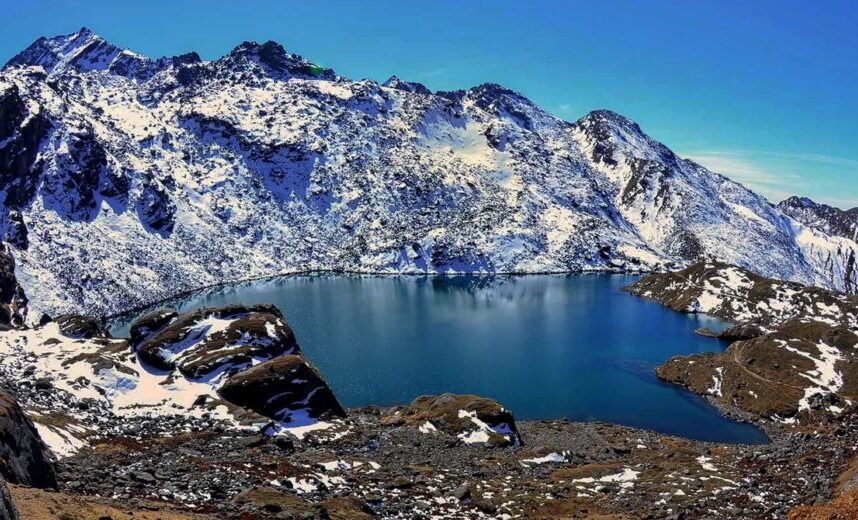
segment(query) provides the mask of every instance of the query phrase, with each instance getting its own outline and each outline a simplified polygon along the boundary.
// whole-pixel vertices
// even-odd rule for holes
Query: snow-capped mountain
[[[0,74],[0,232],[13,247],[18,276],[35,312],[85,311],[92,314],[114,313],[200,286],[295,270],[330,269],[383,272],[525,272],[659,269],[711,258],[746,267],[764,275],[850,291],[856,289],[855,242],[801,224],[743,186],[678,156],[643,133],[635,123],[610,111],[594,111],[573,124],[556,118],[512,90],[490,83],[454,92],[430,92],[425,86],[393,77],[382,85],[370,80],[352,81],[285,50],[277,43],[243,43],[217,61],[203,61],[195,53],[154,60],[114,46],[85,28],[71,35],[39,40],[9,62]]]
[[[854,241],[858,240],[858,207],[844,210],[814,201],[806,197],[793,196],[779,203],[778,208],[796,220],[806,225],[820,230],[828,234],[847,238]]]

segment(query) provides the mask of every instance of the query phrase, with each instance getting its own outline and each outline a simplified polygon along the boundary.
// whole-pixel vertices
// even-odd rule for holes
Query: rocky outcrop
[[[5,327],[21,327],[26,319],[28,301],[23,289],[18,282],[15,275],[15,264],[10,247],[0,242],[0,331]]]
[[[760,418],[787,423],[810,423],[843,413],[858,401],[858,298],[814,287],[809,287],[761,277],[738,267],[709,262],[699,264],[678,272],[650,275],[627,288],[631,293],[655,300],[681,312],[702,312],[734,322],[734,326],[714,335],[732,342],[726,351],[675,357],[656,369],[657,375],[662,379],[688,388],[697,393]]]
[[[54,465],[33,423],[24,413],[14,398],[4,391],[0,390],[0,474],[6,480],[12,483],[42,488],[55,488],[57,484]]]
[[[0,479],[0,520],[18,520],[19,516],[14,504],[6,482],[1,476]]]
[[[69,338],[79,339],[106,338],[110,336],[100,320],[87,316],[68,314],[59,316],[54,320],[59,328],[60,333]]]
[[[202,309],[178,316],[162,311],[147,315],[131,325],[132,341],[141,360],[155,367],[166,370],[177,368],[187,377],[194,379],[207,377],[227,371],[234,372],[250,366],[254,363],[297,352],[298,346],[293,332],[278,309],[272,305],[234,306]]]
[[[774,326],[796,318],[807,318],[834,324],[858,326],[858,296],[844,294],[812,286],[808,286],[759,276],[750,270],[718,262],[701,262],[680,271],[650,275],[634,283],[625,289],[632,294],[657,301],[675,310],[682,312],[709,314],[735,323]]]
[[[785,213],[803,224],[820,230],[828,234],[842,237],[858,242],[858,207],[847,210],[844,210],[814,201],[806,197],[793,196],[779,203],[778,208]]]
[[[522,445],[512,413],[493,400],[478,396],[446,393],[436,396],[421,396],[408,405],[398,409],[391,415],[385,417],[384,421],[391,425],[404,424],[417,428],[426,433],[439,432],[453,436],[465,444],[483,444],[493,446]]]
[[[319,371],[300,355],[288,355],[278,357],[233,375],[226,381],[219,391],[223,398],[237,405],[248,408],[264,416],[287,423],[306,418],[321,419],[345,416],[345,412]]]
[[[763,418],[779,421],[810,423],[826,415],[841,413],[858,401],[858,338],[854,331],[844,326],[833,326],[819,322],[794,320],[777,327],[774,331],[752,339],[736,341],[723,353],[707,353],[673,358],[656,369],[659,378],[688,388],[696,393],[707,396]]]
[[[134,320],[130,327],[130,340],[133,345],[138,345],[151,336],[164,328],[174,320],[179,314],[174,309],[161,308],[147,313]]]

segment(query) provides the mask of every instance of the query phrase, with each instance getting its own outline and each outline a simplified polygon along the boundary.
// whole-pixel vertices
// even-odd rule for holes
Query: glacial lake
[[[404,404],[421,395],[447,392],[468,393],[491,397],[513,411],[517,419],[558,419],[607,421],[701,440],[738,443],[761,443],[769,440],[757,427],[725,419],[705,400],[689,392],[657,380],[653,368],[675,355],[724,350],[726,343],[694,334],[696,327],[723,328],[726,324],[711,317],[682,314],[620,291],[637,277],[621,275],[547,275],[504,277],[398,277],[331,275],[299,275],[263,280],[206,290],[163,304],[181,311],[233,303],[273,303],[283,311],[305,355],[321,370],[344,407]],[[129,319],[113,321],[112,332],[119,337],[128,335]]]

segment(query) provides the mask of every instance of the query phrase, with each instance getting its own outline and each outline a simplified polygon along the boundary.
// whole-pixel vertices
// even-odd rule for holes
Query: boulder
[[[138,345],[155,333],[161,330],[174,320],[178,316],[178,312],[172,309],[161,308],[146,314],[138,318],[131,324],[130,331],[130,339],[133,345]]]
[[[94,318],[86,316],[72,314],[60,315],[54,320],[57,324],[61,333],[65,336],[74,339],[106,338],[110,336],[100,321]]]
[[[521,445],[522,441],[517,430],[513,414],[494,400],[473,395],[446,393],[438,396],[421,396],[408,405],[399,409],[391,419],[384,418],[389,424],[397,417],[402,419],[406,424],[420,429],[425,432],[439,431],[456,437],[465,444],[478,444],[496,446]]]
[[[170,370],[178,368],[186,377],[193,379],[208,377],[228,371],[237,371],[249,367],[255,362],[266,361],[281,355],[297,353],[299,349],[294,334],[277,308],[271,305],[246,306],[234,305],[217,308],[207,308],[176,316],[163,311],[145,316],[132,325],[132,341],[141,360],[159,369]]]
[[[740,323],[721,331],[718,335],[719,338],[729,341],[735,341],[752,339],[763,335],[765,331],[761,329],[759,325],[752,323]]]
[[[223,384],[219,391],[223,398],[239,406],[245,407],[267,417],[280,421],[290,422],[304,416],[314,419],[321,419],[345,416],[345,412],[319,371],[301,355],[285,355],[263,363],[233,375]]]
[[[0,520],[18,520],[19,516],[14,504],[9,490],[5,480],[0,476]]]
[[[41,488],[56,488],[57,484],[54,464],[33,423],[24,413],[14,398],[0,389],[0,476],[12,483]]]

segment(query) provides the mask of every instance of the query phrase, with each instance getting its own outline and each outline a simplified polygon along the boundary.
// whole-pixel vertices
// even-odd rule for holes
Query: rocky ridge
[[[183,315],[159,313],[166,317],[153,328],[150,314],[134,325],[137,341],[113,338],[101,328],[81,328],[90,319],[78,316],[63,316],[37,327],[6,331],[0,338],[0,353],[4,361],[0,369],[6,384],[20,398],[43,438],[57,455],[67,456],[96,440],[109,436],[165,433],[213,428],[258,429],[265,426],[287,431],[292,427],[302,427],[322,417],[342,415],[342,409],[317,371],[299,354],[295,338],[279,311],[271,306],[231,307],[204,309]],[[261,369],[282,377],[276,387],[266,387],[258,375]],[[257,407],[249,403],[248,391],[254,400],[277,402],[278,410]],[[303,379],[286,378],[297,370]],[[281,360],[289,360],[289,367],[282,366]]]
[[[858,297],[761,277],[738,267],[715,263],[701,263],[677,272],[652,275],[630,286],[628,290],[634,294],[656,300],[680,312],[702,312],[723,318],[737,324],[719,334],[714,335],[736,340],[722,353],[707,353],[673,358],[657,369],[658,377],[684,386],[721,403],[769,420],[791,423],[815,424],[850,409],[858,398],[858,375],[856,355],[858,348]]]
[[[858,237],[858,208],[844,210],[824,204],[818,203],[806,197],[793,196],[777,204],[780,210],[796,220],[806,225],[822,231],[828,234],[843,237],[855,241]]]
[[[0,236],[13,247],[18,279],[30,296],[33,322],[43,314],[114,314],[193,289],[224,282],[307,269],[397,273],[480,272],[650,271],[712,258],[755,269],[759,274],[854,292],[856,242],[803,224],[740,185],[678,156],[625,117],[609,111],[594,111],[572,124],[552,116],[516,92],[492,83],[454,92],[432,92],[424,86],[394,78],[384,83],[348,80],[273,43],[244,42],[218,60],[204,61],[194,54],[153,60],[113,45],[85,28],[70,35],[40,39],[0,70]]]

